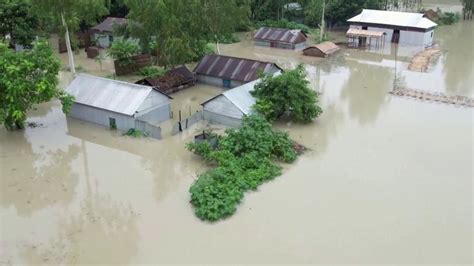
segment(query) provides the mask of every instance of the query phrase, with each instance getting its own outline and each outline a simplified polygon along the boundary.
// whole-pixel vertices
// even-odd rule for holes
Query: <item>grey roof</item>
[[[273,63],[243,58],[212,54],[203,57],[194,70],[195,74],[210,76],[224,79],[237,80],[235,81],[248,82],[257,79],[258,73],[260,70],[264,73],[270,73],[274,69],[282,69]]]
[[[108,32],[112,34],[114,25],[123,26],[127,24],[127,19],[123,18],[111,17],[107,17],[104,21],[97,25],[91,28],[92,31],[104,32]]]
[[[253,81],[232,89],[227,90],[221,94],[208,100],[201,105],[205,105],[207,103],[220,96],[224,96],[226,98],[240,110],[243,114],[247,115],[251,112],[252,106],[256,103],[256,99],[249,93],[254,89],[255,85],[259,83],[262,79],[258,79]],[[274,74],[275,76],[281,73],[280,71]]]
[[[152,87],[140,85],[84,74],[78,74],[66,89],[66,92],[75,97],[75,102],[86,105],[106,110],[131,116],[133,116],[148,96],[153,91]]]
[[[403,27],[410,27],[414,28],[427,29],[432,28],[437,26],[437,24],[426,18],[424,18],[422,13],[414,13],[393,11],[373,10],[368,9],[364,9],[360,14],[353,17],[348,20],[348,22],[357,23],[367,23],[387,25],[391,25]]]
[[[274,41],[287,43],[298,44],[306,41],[307,35],[303,31],[295,29],[288,29],[276,28],[266,27],[262,27],[254,34],[254,39],[259,40],[270,41]]]

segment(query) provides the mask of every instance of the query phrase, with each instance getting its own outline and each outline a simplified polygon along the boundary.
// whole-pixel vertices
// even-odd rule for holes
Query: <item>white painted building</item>
[[[433,40],[434,30],[437,26],[437,24],[426,18],[420,13],[414,13],[391,11],[374,10],[364,9],[360,14],[349,19],[350,29],[366,30],[370,32],[384,32],[385,34],[384,41],[406,45],[413,45],[427,47],[433,45]],[[360,37],[357,42],[365,42],[364,37]]]
[[[170,118],[170,97],[156,90],[151,87],[84,74],[78,74],[66,89],[66,92],[75,97],[69,116],[104,126],[118,129],[122,131],[127,131],[132,128],[148,131],[152,137],[160,138],[161,134],[161,129],[156,125]]]

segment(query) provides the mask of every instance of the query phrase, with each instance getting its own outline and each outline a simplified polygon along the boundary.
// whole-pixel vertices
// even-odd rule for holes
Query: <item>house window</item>
[[[109,118],[109,125],[110,129],[117,129],[116,119],[114,118]]]

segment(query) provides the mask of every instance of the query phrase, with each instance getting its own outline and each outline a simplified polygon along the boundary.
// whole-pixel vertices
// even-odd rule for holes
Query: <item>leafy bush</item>
[[[148,66],[150,67],[145,67],[140,69],[138,72],[139,75],[146,77],[162,76],[166,74],[166,70],[164,68],[153,66]]]
[[[256,110],[264,115],[271,121],[275,120],[284,114],[288,112],[293,120],[304,122],[310,122],[322,113],[322,109],[317,105],[318,99],[318,94],[309,87],[309,83],[306,79],[305,69],[302,64],[295,69],[287,71],[277,76],[267,75],[263,77],[261,82],[257,84],[251,94],[257,98]]]
[[[223,35],[219,37],[218,36],[218,41],[221,43],[227,44],[236,43],[240,41],[240,40],[237,35],[230,33],[229,34]]]
[[[437,22],[442,25],[451,25],[458,22],[460,20],[460,16],[458,13],[452,12],[442,12],[438,11],[439,17],[438,21]]]
[[[130,57],[140,54],[140,48],[137,42],[130,39],[117,38],[112,44],[108,51],[108,55],[114,59],[114,60],[118,60],[122,65],[127,65],[131,63],[131,61]]]
[[[311,29],[307,26],[303,24],[298,23],[284,19],[278,20],[274,20],[266,19],[268,20],[258,21],[254,24],[257,28],[262,27],[273,27],[278,28],[293,29],[297,29],[301,30],[306,33],[310,33]]]
[[[137,138],[143,137],[147,137],[149,136],[148,132],[144,132],[140,130],[134,128],[130,128],[124,135],[125,135]]]
[[[292,162],[296,159],[297,154],[293,147],[293,143],[286,133],[274,132],[270,123],[262,116],[258,114],[253,114],[242,119],[242,126],[237,129],[228,129],[225,136],[220,136],[218,147],[214,150],[208,142],[192,143],[187,145],[188,149],[200,155],[206,160],[216,164],[216,168],[200,175],[197,181],[190,187],[191,202],[195,209],[195,213],[200,219],[214,221],[224,218],[234,213],[243,196],[245,191],[257,189],[259,185],[281,174],[281,168],[271,160],[278,160],[286,162]]]

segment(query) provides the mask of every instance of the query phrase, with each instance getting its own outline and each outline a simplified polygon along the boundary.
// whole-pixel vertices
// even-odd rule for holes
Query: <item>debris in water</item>
[[[390,94],[398,96],[405,96],[414,98],[425,101],[439,102],[449,104],[458,105],[456,106],[474,107],[474,99],[469,97],[456,95],[448,95],[441,93],[431,93],[426,91],[406,88],[398,87],[389,92]]]

